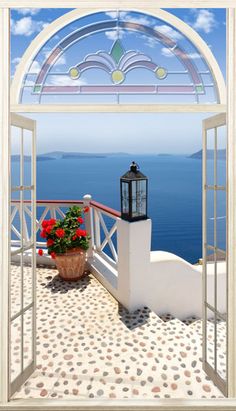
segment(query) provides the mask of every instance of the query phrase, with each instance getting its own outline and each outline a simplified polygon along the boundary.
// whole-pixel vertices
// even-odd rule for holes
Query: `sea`
[[[176,254],[191,263],[196,263],[202,256],[202,161],[185,155],[114,155],[105,157],[88,157],[37,161],[37,200],[81,200],[85,194],[90,194],[94,200],[110,207],[116,210],[120,210],[120,178],[129,168],[130,164],[133,160],[137,162],[141,170],[148,178],[148,216],[152,221],[152,234],[151,249],[167,251]],[[220,248],[225,248],[225,229],[226,223],[225,196],[222,192],[217,203],[217,225]],[[213,236],[214,215],[213,204],[213,193],[210,193],[208,211],[209,234]],[[225,175],[225,161],[221,160],[218,165],[219,174]],[[213,170],[214,162],[209,160],[209,169]],[[15,168],[20,164],[16,160],[13,164],[13,175]],[[140,242],[143,236],[140,232]]]

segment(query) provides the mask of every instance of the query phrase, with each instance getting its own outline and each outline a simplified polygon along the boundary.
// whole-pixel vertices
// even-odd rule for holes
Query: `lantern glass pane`
[[[122,182],[122,213],[127,214],[129,213],[129,183],[125,182]]]
[[[132,217],[137,217],[141,216],[146,215],[146,180],[134,180],[136,181],[132,181]]]

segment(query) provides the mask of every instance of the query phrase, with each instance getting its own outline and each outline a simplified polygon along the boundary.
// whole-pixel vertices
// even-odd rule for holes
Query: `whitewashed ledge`
[[[149,410],[156,411],[186,411],[191,409],[191,411],[235,411],[236,407],[236,399],[189,400],[179,399],[136,400],[91,400],[87,401],[71,400],[70,399],[64,400],[33,399],[28,401],[22,400],[12,401],[6,404],[0,404],[0,410],[17,411],[21,410],[24,411],[63,411],[67,410],[74,411],[95,411],[99,410],[114,411],[145,411]]]

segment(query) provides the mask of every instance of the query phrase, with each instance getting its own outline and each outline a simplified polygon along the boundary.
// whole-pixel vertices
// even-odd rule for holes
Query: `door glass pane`
[[[23,243],[25,246],[31,242],[32,242],[32,191],[28,190],[24,190],[23,197],[24,195],[23,214],[23,227],[24,237],[23,235],[24,240]]]
[[[217,236],[217,247],[222,250],[226,252],[226,192],[224,191],[218,190],[216,194],[217,198],[217,220],[216,224]],[[222,253],[221,260],[225,260],[225,255],[226,254]]]
[[[218,261],[217,264],[217,309],[219,313],[225,315],[227,312],[227,268],[226,261]]]
[[[226,130],[226,126],[222,126],[217,128],[217,185],[224,186],[226,186],[226,141],[227,135]]]
[[[31,364],[33,360],[33,344],[32,346],[33,338],[33,309],[31,308],[25,312],[23,316],[24,331],[23,348],[23,367],[25,368]]]
[[[20,247],[21,243],[21,228],[20,207],[20,191],[16,191],[11,193],[11,245],[12,251],[15,249]]]
[[[17,317],[11,324],[11,343],[10,356],[11,378],[11,382],[15,380],[18,375],[20,375],[21,371],[21,346],[22,348],[21,333],[22,329],[21,328],[21,317]]]
[[[215,138],[214,129],[209,129],[211,130],[207,130],[207,144],[206,163],[206,181],[207,185],[214,185],[214,156]]]
[[[21,263],[20,265],[21,256],[22,255],[18,254],[11,257],[11,269],[10,276],[11,274],[10,283],[10,288],[11,286],[10,295],[10,316],[12,317],[18,313],[21,309],[21,286],[22,282],[21,269]]]
[[[214,261],[208,261],[206,265],[206,272],[207,296],[207,301],[213,308],[214,306],[214,301],[215,277],[215,268],[216,266]],[[209,252],[210,259],[214,259],[214,251],[212,255],[212,253],[210,249]]]
[[[206,193],[206,241],[208,245],[213,246],[214,246],[214,190],[210,190],[209,188]]]
[[[20,184],[20,165],[21,145],[21,129],[17,127],[11,126],[11,186],[19,186]]]
[[[214,369],[215,367],[215,363],[214,344],[215,331],[214,326],[214,312],[208,309],[207,310],[207,315],[206,334],[206,360],[210,366]]]
[[[32,136],[32,131],[26,130],[24,130],[24,177],[24,185],[26,186],[30,186],[32,183]]]
[[[226,321],[221,320],[223,319],[218,318],[217,321],[217,371],[220,376],[223,380],[226,380],[226,350],[227,346],[226,331]]]
[[[26,307],[33,302],[33,262],[32,249],[28,249],[30,250],[25,251],[23,255],[23,274],[24,290],[23,288],[24,296],[23,300],[24,302],[24,308]]]

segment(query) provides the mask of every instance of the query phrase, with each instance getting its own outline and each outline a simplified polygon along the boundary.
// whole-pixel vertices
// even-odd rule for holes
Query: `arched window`
[[[132,103],[143,104],[214,104],[225,103],[225,90],[223,77],[217,63],[210,50],[197,33],[177,18],[162,10],[158,11],[155,16],[135,11],[118,11],[98,12],[78,17],[79,11],[75,10],[52,23],[37,37],[26,52],[18,68],[13,81],[13,104],[128,104]]]

